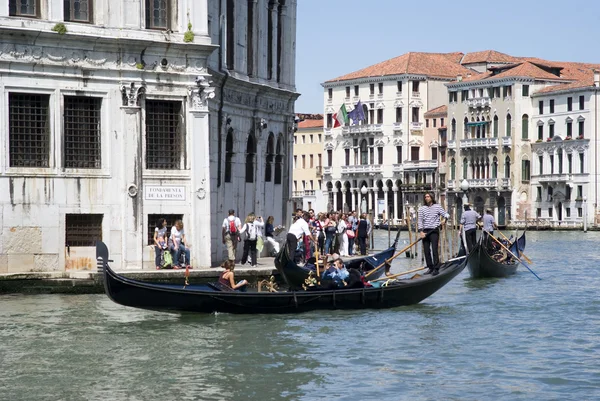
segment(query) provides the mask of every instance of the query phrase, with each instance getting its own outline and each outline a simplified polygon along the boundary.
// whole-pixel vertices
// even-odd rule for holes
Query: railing
[[[301,190],[299,191],[297,190],[292,192],[292,197],[295,198],[301,198],[304,196],[315,196],[316,194],[316,190]]]
[[[448,140],[447,143],[447,148],[450,150],[456,150],[456,140]]]
[[[323,175],[331,175],[332,173],[332,167],[330,166],[324,166],[323,169]]]
[[[364,125],[354,125],[346,126],[342,127],[342,133],[345,135],[368,134],[370,133],[377,134],[383,134],[383,124],[366,124]]]
[[[392,169],[393,173],[403,173],[404,169],[404,168],[403,164],[393,164],[393,165]]]
[[[401,132],[399,133],[402,134],[402,123],[400,122],[394,122],[393,125],[393,131],[397,132]]]
[[[569,174],[545,174],[537,176],[537,181],[541,183],[560,182],[567,182],[571,180],[571,178]]]
[[[498,179],[468,179],[469,187],[472,188],[496,188],[498,184]]]
[[[376,173],[380,173],[384,170],[382,165],[352,165],[348,166],[341,166],[341,174],[357,174]]]
[[[510,178],[502,178],[500,179],[501,187],[504,188],[510,188]]]
[[[487,97],[481,97],[477,98],[467,99],[467,106],[470,107],[487,107],[491,106],[491,98]]]
[[[498,138],[473,138],[471,139],[466,139],[460,140],[460,148],[481,148],[498,147],[499,142]]]
[[[501,138],[502,142],[502,146],[511,147],[512,145],[512,137],[503,137]]]
[[[292,197],[295,198],[301,198],[303,196],[304,192],[305,191],[293,191],[292,193]]]
[[[423,126],[423,123],[419,122],[411,122],[410,125],[410,129],[413,130],[422,130]]]
[[[304,192],[304,196],[314,196],[316,195],[316,191],[314,190],[305,190]]]
[[[415,161],[404,161],[404,169],[407,170],[415,169],[430,168],[437,168],[438,164],[438,160],[417,160]]]

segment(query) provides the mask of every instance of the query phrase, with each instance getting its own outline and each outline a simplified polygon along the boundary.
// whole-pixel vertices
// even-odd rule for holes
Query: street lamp
[[[460,188],[464,191],[462,200],[463,206],[468,203],[468,199],[467,192],[468,191],[470,186],[468,180],[464,178],[460,185]]]
[[[361,207],[362,213],[367,213],[367,206],[366,195],[368,191],[365,185],[363,185],[360,190],[360,191],[362,195]]]
[[[583,231],[586,232],[587,232],[587,196],[584,195],[583,198]]]

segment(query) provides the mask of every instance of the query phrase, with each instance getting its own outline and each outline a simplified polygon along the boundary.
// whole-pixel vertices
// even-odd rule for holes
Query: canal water
[[[600,398],[600,323],[599,232],[529,232],[526,252],[542,282],[523,268],[512,278],[472,281],[466,270],[444,288],[418,305],[379,311],[337,311],[275,316],[168,314],[119,307],[103,295],[18,295],[0,296],[0,399],[5,400],[462,400],[591,400]],[[399,257],[392,270],[405,269],[421,262]],[[377,245],[387,245],[387,233],[377,233]]]

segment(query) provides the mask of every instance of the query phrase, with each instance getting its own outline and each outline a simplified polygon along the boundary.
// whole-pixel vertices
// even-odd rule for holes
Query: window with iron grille
[[[67,168],[101,168],[101,98],[76,96],[65,96],[64,101],[64,166]]]
[[[37,18],[40,16],[40,4],[39,0],[9,0],[9,15],[14,16],[32,17]]]
[[[66,214],[66,231],[65,246],[72,247],[81,247],[96,246],[95,242],[102,239],[102,226],[103,214]]]
[[[49,123],[49,95],[39,94],[9,93],[9,133],[10,167],[49,167],[50,132]]]
[[[168,214],[164,215],[160,214],[148,214],[147,235],[147,245],[154,245],[154,236],[155,228],[158,228],[159,220],[166,219],[167,223],[167,239],[170,235],[172,226],[174,225],[176,220],[183,220],[183,214]]]
[[[169,10],[171,9],[170,4],[170,0],[146,0],[146,27],[150,29],[169,29]]]
[[[88,23],[92,22],[92,14],[93,0],[64,0],[64,21],[81,22]]]
[[[180,169],[181,163],[183,144],[183,135],[181,110],[182,108],[181,102],[171,101],[147,100],[146,103],[146,169],[165,169],[169,170]]]

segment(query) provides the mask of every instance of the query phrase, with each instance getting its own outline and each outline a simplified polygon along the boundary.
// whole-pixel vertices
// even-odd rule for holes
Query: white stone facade
[[[95,268],[95,255],[92,248],[77,245],[77,237],[89,242],[93,238],[107,242],[116,268],[154,267],[153,252],[147,245],[158,215],[180,216],[192,245],[192,265],[210,266],[222,261],[221,223],[229,207],[242,213],[271,209],[288,215],[290,135],[293,124],[295,45],[295,2],[253,2],[255,10],[227,8],[239,2],[174,0],[153,21],[146,17],[150,2],[96,1],[89,23],[69,22],[64,0],[40,0],[40,9],[13,8],[12,0],[0,0],[0,107],[4,134],[0,142],[0,272],[12,272]],[[239,49],[249,31],[254,31],[254,71],[250,74],[243,61],[249,59]],[[265,183],[268,155],[281,166],[280,185]],[[246,183],[246,166],[252,159],[253,183]],[[225,163],[230,165],[231,183],[224,183]],[[228,159],[226,149],[228,132],[233,140]],[[228,16],[236,19],[231,30],[227,31]],[[251,153],[247,147],[250,134],[255,144]],[[247,27],[247,17],[252,17],[252,28]],[[274,37],[270,40],[267,25],[271,27]],[[233,42],[239,47],[227,53]],[[266,65],[267,59],[273,63],[270,71]],[[67,29],[63,35],[53,30]],[[29,12],[36,15],[14,15]]]

